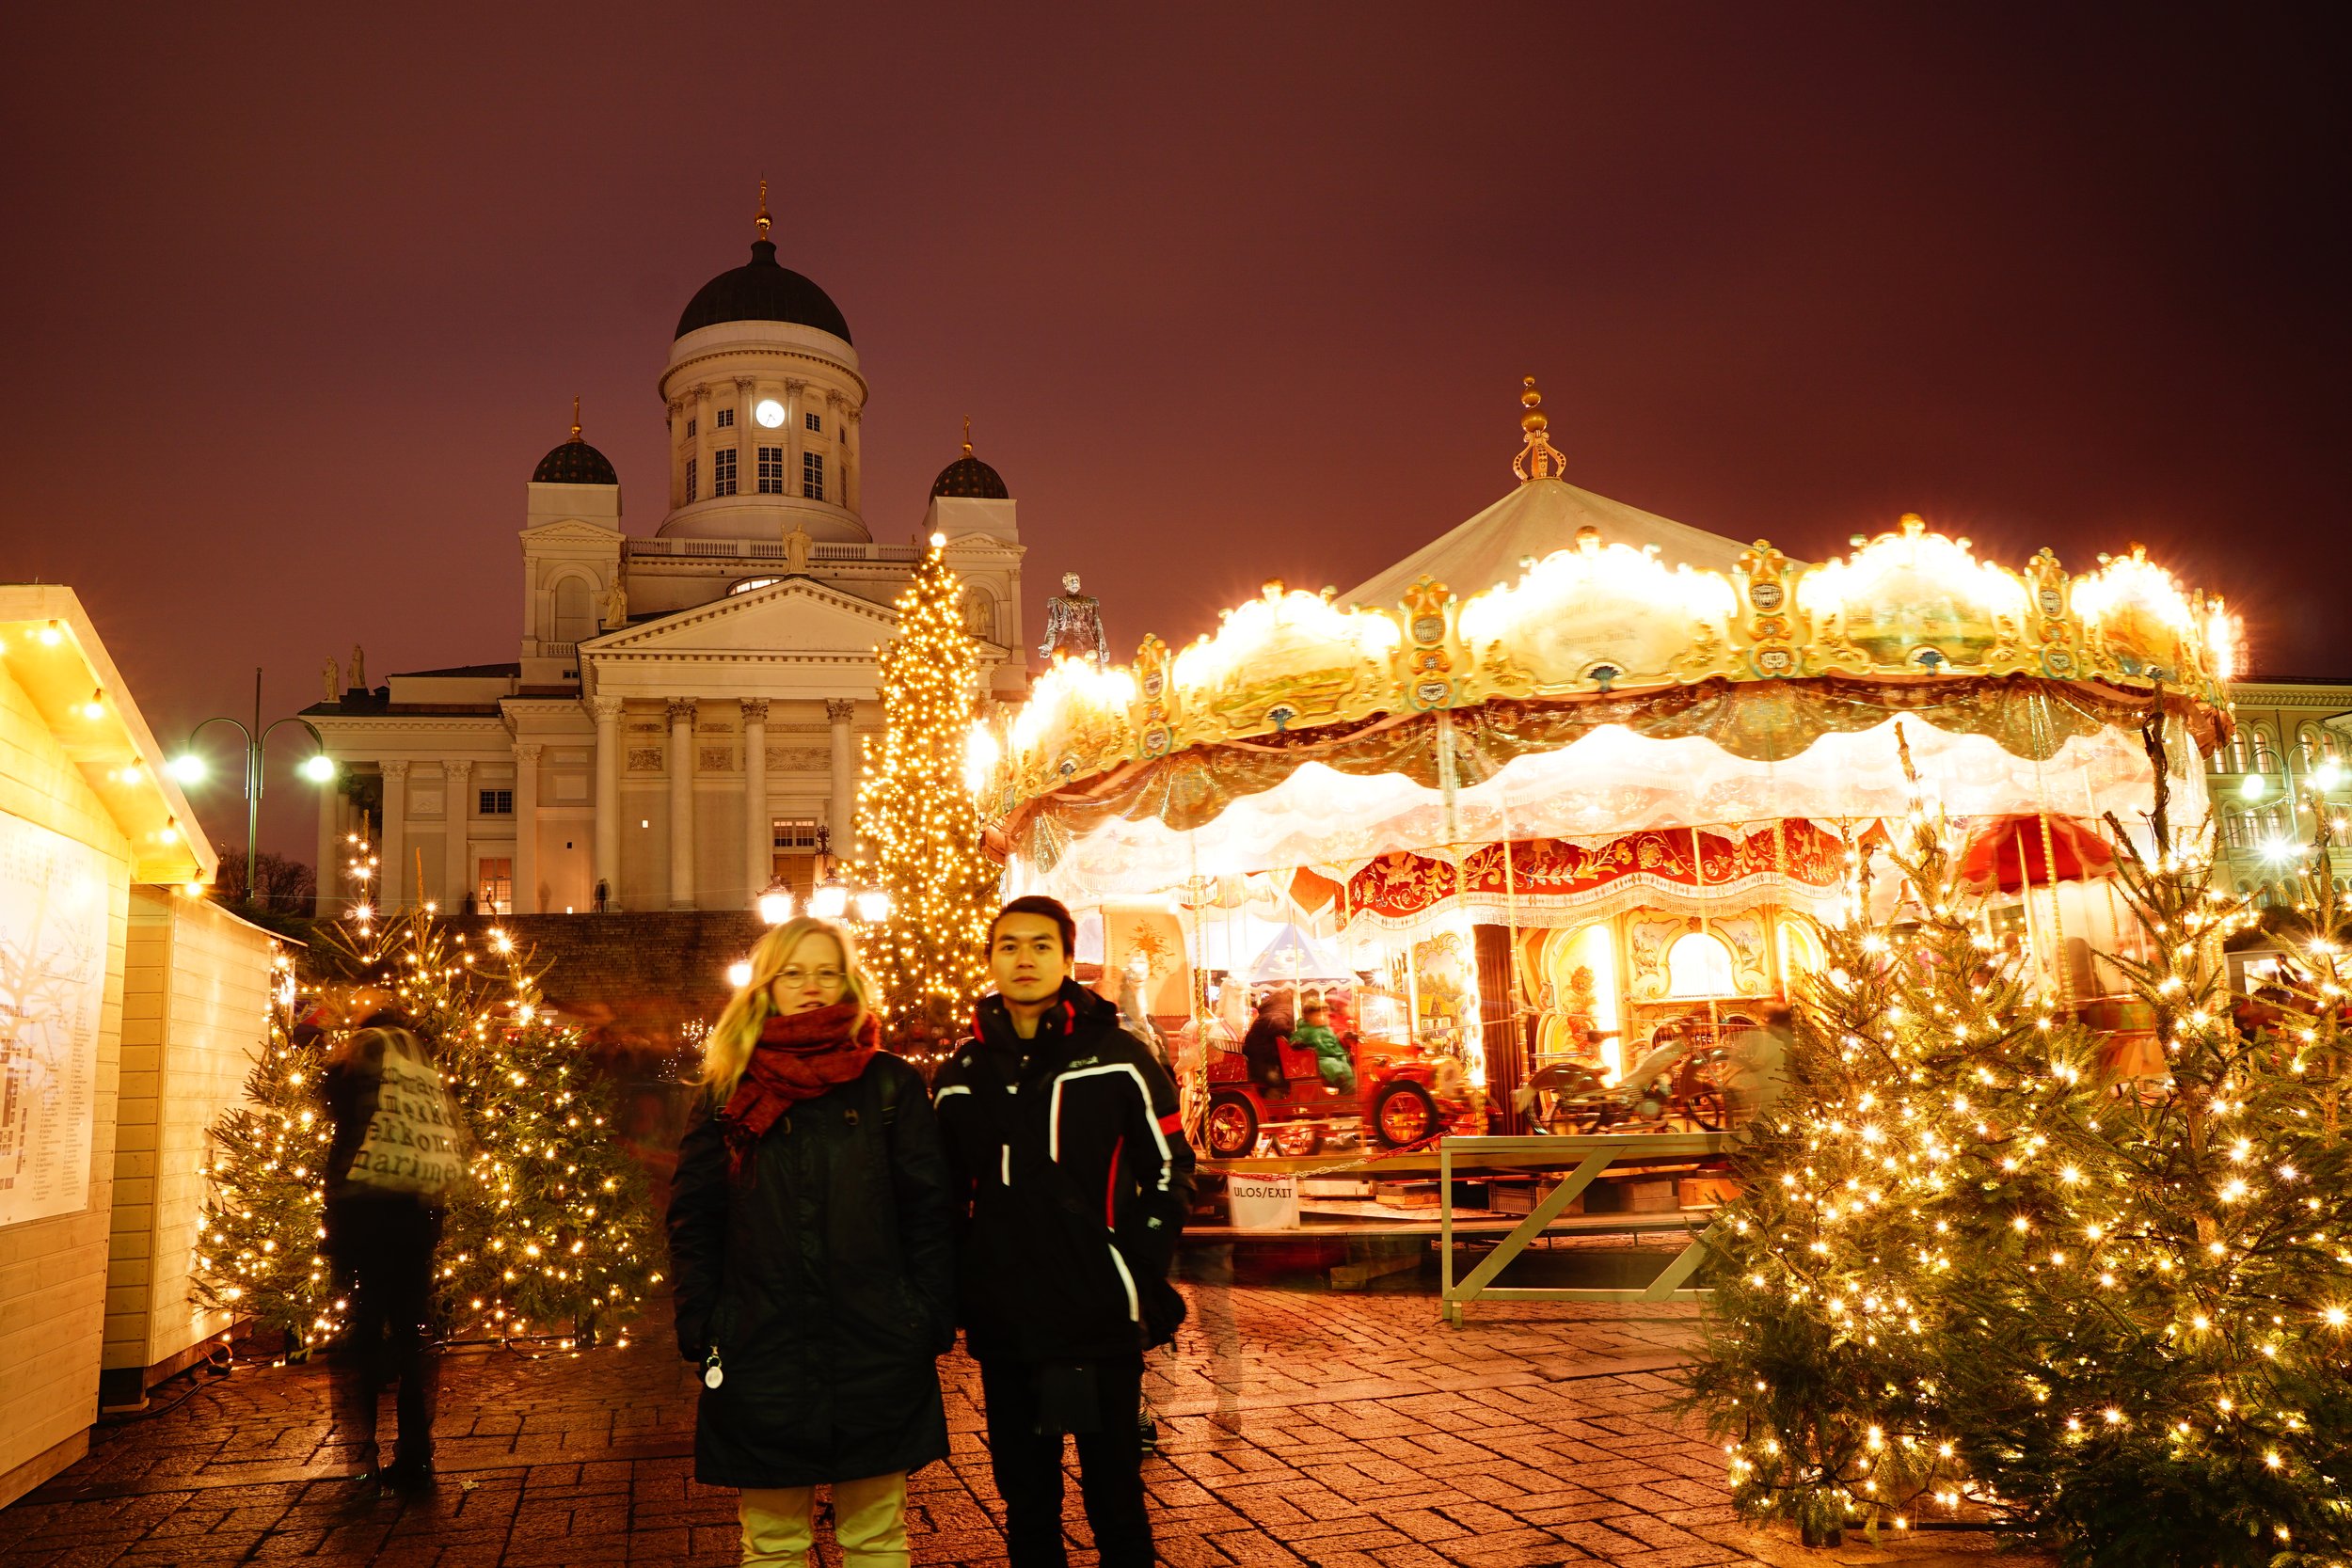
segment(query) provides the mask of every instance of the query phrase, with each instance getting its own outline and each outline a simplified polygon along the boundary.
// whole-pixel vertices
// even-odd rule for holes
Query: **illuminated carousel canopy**
[[[1752,828],[1777,820],[1854,821],[1901,812],[1907,802],[1893,731],[1899,721],[1920,770],[1953,816],[2145,810],[2153,781],[2138,732],[2159,688],[2174,732],[2175,795],[2202,796],[2191,745],[2208,752],[2225,719],[2234,623],[2220,604],[2187,592],[2138,548],[2074,576],[2045,549],[2018,572],[1985,561],[1914,515],[1841,559],[1808,567],[1759,540],[1723,570],[1668,561],[1650,515],[1621,508],[1651,531],[1637,547],[1591,523],[1509,578],[1465,594],[1424,570],[1382,604],[1384,577],[1343,602],[1274,584],[1181,652],[1148,637],[1129,668],[1057,662],[1007,725],[974,735],[972,780],[984,809],[1037,884],[1075,897],[1170,889],[1199,876],[1311,863],[1348,875],[1377,854],[1544,837],[1599,844],[1643,829],[1705,824]],[[1451,539],[1472,568],[1490,536],[1517,538],[1586,509],[1585,494],[1557,480],[1558,460],[1531,404],[1519,491],[1412,561],[1431,562]]]

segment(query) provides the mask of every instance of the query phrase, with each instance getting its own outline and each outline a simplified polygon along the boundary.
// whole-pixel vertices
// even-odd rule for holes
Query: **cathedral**
[[[326,699],[304,711],[342,770],[342,787],[324,792],[317,844],[322,913],[358,897],[342,879],[349,833],[375,843],[381,873],[366,898],[387,910],[426,903],[505,913],[742,909],[776,882],[805,894],[829,856],[851,857],[863,739],[881,731],[876,648],[895,635],[894,603],[932,536],[961,580],[988,696],[1016,699],[1026,686],[1021,630],[1021,541],[1005,482],[970,449],[938,474],[921,531],[906,543],[877,543],[862,514],[864,380],[846,318],[819,285],[777,261],[763,189],[749,261],[710,278],[684,307],[658,385],[669,437],[662,521],[649,537],[624,531],[619,477],[578,424],[531,472],[521,532],[520,640],[516,660],[392,673],[372,688],[360,668],[327,673]]]

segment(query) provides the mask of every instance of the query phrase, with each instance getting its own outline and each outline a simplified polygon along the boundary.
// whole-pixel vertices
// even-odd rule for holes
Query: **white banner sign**
[[[97,850],[20,817],[0,812],[0,1227],[80,1211],[87,1202],[93,1145],[97,1050],[106,979],[110,864]]]
[[[1232,1223],[1238,1229],[1295,1229],[1300,1226],[1297,1179],[1292,1175],[1252,1175],[1234,1173],[1227,1179]]]

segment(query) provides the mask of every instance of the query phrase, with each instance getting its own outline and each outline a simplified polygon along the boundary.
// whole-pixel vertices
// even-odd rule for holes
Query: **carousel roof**
[[[1208,635],[1180,649],[1148,637],[1128,667],[1057,660],[1009,720],[975,730],[968,768],[976,796],[1009,845],[1055,889],[1162,890],[1194,877],[1288,865],[1350,866],[1382,851],[1540,835],[1602,838],[1653,826],[1876,817],[1904,800],[1903,743],[1958,816],[2128,805],[2153,788],[2139,732],[2156,693],[2182,722],[2170,765],[2188,788],[2224,715],[2237,625],[2221,604],[2188,590],[2137,546],[2077,576],[2047,550],[2011,570],[1911,515],[1839,560],[1807,565],[1760,542],[1746,547],[1566,485],[1531,386],[1514,493],[1344,598],[1266,586]]]
[[[1533,562],[1574,546],[1581,530],[1592,529],[1608,541],[1642,550],[1653,546],[1663,564],[1728,573],[1737,569],[1749,546],[1545,476],[1524,483],[1471,518],[1338,598],[1344,604],[1391,610],[1422,577],[1433,578],[1463,598],[1518,581]]]

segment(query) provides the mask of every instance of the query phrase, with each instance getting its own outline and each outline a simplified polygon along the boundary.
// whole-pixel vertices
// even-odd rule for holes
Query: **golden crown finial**
[[[970,436],[971,418],[968,414],[963,417],[963,430],[962,450],[964,456],[969,457],[973,455],[973,446]]]
[[[758,239],[764,240],[768,238],[772,222],[768,207],[768,182],[763,174],[758,180],[759,197],[755,221]]]
[[[576,393],[573,399],[572,419],[570,429],[570,440],[579,441],[582,439],[582,427],[580,417],[580,398]]]
[[[1532,374],[1524,378],[1520,401],[1525,411],[1520,421],[1524,436],[1524,447],[1513,461],[1513,471],[1524,483],[1544,478],[1557,478],[1565,472],[1565,458],[1548,438],[1549,419],[1541,410],[1542,396]]]

